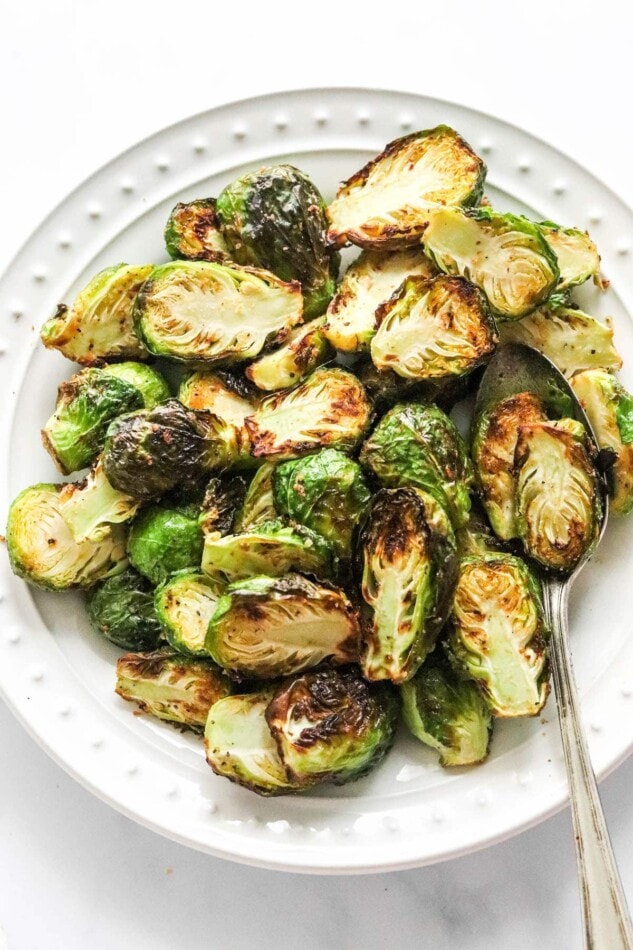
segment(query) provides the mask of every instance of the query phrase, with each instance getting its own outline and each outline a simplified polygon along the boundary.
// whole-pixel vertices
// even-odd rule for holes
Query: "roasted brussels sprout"
[[[204,645],[209,622],[215,610],[219,597],[219,589],[205,574],[184,572],[174,576],[157,588],[153,604],[161,627],[170,646],[183,655],[209,657]]]
[[[466,522],[470,505],[469,489],[472,482],[472,472],[466,446],[451,420],[437,406],[403,403],[396,406],[384,416],[362,447],[360,461],[374,473],[385,487],[414,486],[428,492],[448,511],[455,529]]]
[[[339,558],[348,559],[351,555],[352,534],[370,500],[371,495],[362,470],[358,463],[335,449],[325,449],[318,453],[278,465],[273,475],[273,487],[274,507],[280,514],[317,532],[331,544]]]
[[[429,379],[463,375],[474,369],[488,358],[498,342],[498,334],[485,297],[476,286],[463,278],[442,275],[429,280],[419,276],[407,277],[399,289],[387,302],[378,308],[376,315],[379,326],[370,346],[372,360],[379,370],[391,369],[400,376],[413,379]]]
[[[286,283],[266,271],[204,261],[179,261],[161,265],[153,270],[139,292],[134,310],[135,328],[152,354],[184,362],[211,363],[246,361],[258,356],[265,344],[282,341],[291,328],[302,321],[302,299],[299,284]]]
[[[147,350],[136,334],[133,322],[133,307],[136,296],[141,286],[153,269],[152,265],[139,266],[120,264],[99,272],[79,294],[70,308],[60,303],[57,313],[43,325],[40,336],[45,347],[58,349],[67,358],[84,365],[92,365],[102,361],[143,359],[147,357]]]
[[[564,228],[552,222],[544,221],[537,225],[556,256],[560,273],[557,290],[562,291],[583,283],[591,277],[597,285],[601,286],[600,271],[600,258],[595,244],[587,232],[574,228]]]
[[[102,371],[127,383],[139,391],[142,398],[142,406],[147,409],[151,409],[170,399],[171,393],[167,381],[159,371],[153,367],[139,362],[126,361],[101,367]]]
[[[37,586],[52,590],[64,590],[77,587],[89,587],[101,579],[120,572],[126,567],[126,531],[122,525],[111,525],[100,533],[98,540],[86,539],[77,543],[64,517],[64,505],[61,495],[61,486],[50,484],[37,484],[22,491],[13,502],[9,510],[6,538],[11,566],[14,573]]]
[[[445,767],[473,765],[483,761],[488,754],[492,725],[491,712],[482,692],[474,682],[458,675],[451,667],[438,647],[426,660],[414,678],[403,684],[401,690],[403,717],[405,722],[414,736],[439,752],[440,764]]]
[[[298,571],[329,577],[333,571],[333,549],[323,537],[303,525],[285,526],[281,520],[262,523],[249,529],[245,533],[223,536],[209,535],[205,538],[201,569],[211,577],[224,581],[236,581],[265,573],[272,577],[280,577],[290,571]]]
[[[199,199],[185,203],[179,203],[174,207],[166,224],[164,233],[166,249],[172,259],[220,261],[226,260],[229,256],[228,248],[220,230],[216,210],[216,203],[214,199]]]
[[[243,265],[250,265],[271,271],[284,281],[301,283],[306,318],[311,318],[324,312],[334,292],[339,262],[338,255],[326,247],[325,237],[327,225],[323,198],[308,176],[293,166],[285,164],[260,169],[240,177],[223,190],[217,200],[217,212],[221,223],[222,233],[234,260]]]
[[[437,637],[449,614],[458,570],[458,560],[454,536],[447,517],[433,497],[414,488],[381,489],[375,496],[360,534],[362,566],[362,596],[366,606],[362,615],[361,669],[368,680],[389,680],[400,684],[413,676],[429,652],[434,648]]]
[[[305,673],[282,684],[275,692],[266,709],[266,720],[277,745],[289,779],[301,787],[329,780],[338,785],[358,779],[375,767],[393,744],[400,708],[396,692],[389,684],[368,684],[354,668],[335,670],[326,668]]]
[[[243,504],[247,486],[247,482],[242,476],[234,474],[228,474],[224,476],[212,478],[207,484],[198,517],[199,523],[204,535],[222,536],[232,533],[237,514]]]
[[[433,129],[416,132],[393,141],[383,151],[343,184],[327,210],[330,226],[327,239],[338,247],[348,242],[364,247],[388,248],[419,243],[434,209],[446,206],[471,206],[477,204],[482,194],[487,167],[455,131],[443,124]]]
[[[486,295],[495,316],[503,320],[515,320],[528,313],[545,300],[556,287],[559,277],[556,256],[536,225],[524,218],[509,214],[499,214],[488,208],[481,208],[465,213],[455,208],[446,208],[433,214],[423,237],[424,249],[434,263],[445,273],[464,276],[478,286]]]
[[[253,679],[270,679],[299,672],[316,666],[327,659],[343,664],[357,661],[359,650],[359,629],[356,611],[342,590],[319,584],[297,574],[289,574],[282,578],[256,577],[230,585],[220,599],[209,625],[205,646],[208,652],[219,665],[234,672]]]
[[[610,372],[602,370],[589,370],[574,375],[570,382],[589,420],[600,449],[612,450],[615,454],[615,460],[608,472],[608,476],[611,499],[609,505],[610,512],[617,514],[626,514],[633,509],[633,398]]]
[[[148,580],[130,567],[118,574],[98,583],[87,592],[87,612],[92,627],[116,645],[127,650],[143,651],[156,649],[162,634],[162,628],[154,606],[154,591]]]
[[[266,397],[253,415],[245,421],[251,440],[251,453],[256,458],[266,458],[277,461],[300,457],[330,446],[351,451],[358,445],[370,422],[371,408],[364,389],[356,377],[349,372],[338,368],[326,369],[320,368],[298,386]]]
[[[355,366],[354,370],[376,410],[380,415],[398,403],[409,401],[434,402],[444,411],[448,413],[457,402],[467,397],[474,387],[475,373],[465,376],[426,380],[415,380],[398,376],[392,369],[378,370],[371,360],[366,360]]]
[[[130,521],[135,515],[140,504],[135,498],[112,487],[105,475],[100,460],[82,481],[61,486],[59,498],[64,519],[71,530],[75,541],[79,543],[85,540],[98,541],[103,537],[108,537],[112,524],[120,524]]]
[[[449,653],[456,669],[474,680],[482,691],[495,716],[502,717],[531,716],[538,714],[544,705],[549,691],[549,667],[547,657],[547,631],[544,623],[540,584],[522,560],[509,554],[491,553],[484,556],[468,557],[462,560],[453,606],[453,621],[448,640]]]
[[[168,648],[146,653],[139,652],[125,654],[118,659],[116,667],[117,676],[115,692],[124,699],[136,702],[141,710],[157,718],[197,731],[204,729],[210,709],[217,702],[230,694],[231,690],[230,680],[211,661],[184,656]]]
[[[242,506],[236,514],[233,529],[237,533],[243,533],[267,522],[276,520],[279,514],[276,510],[273,498],[273,474],[276,467],[273,463],[265,463],[257,470],[249,485]]]
[[[137,516],[132,524],[128,541],[128,554],[131,564],[155,585],[163,583],[173,574],[182,570],[198,568],[201,560],[203,547],[203,535],[197,515],[183,510],[157,505],[145,509]]]
[[[225,421],[239,428],[243,427],[245,418],[254,412],[256,406],[245,396],[245,386],[240,393],[231,378],[227,378],[227,374],[219,375],[215,373],[203,372],[194,372],[185,379],[180,386],[178,393],[178,399],[186,407],[195,410],[200,410],[212,413]]]
[[[377,328],[376,312],[395,292],[407,276],[416,275],[429,279],[438,273],[431,262],[424,256],[419,246],[391,252],[364,251],[350,266],[345,273],[335,296],[328,307],[324,335],[337,350],[350,353],[366,351]]]
[[[250,365],[245,371],[246,375],[260,390],[271,391],[291,387],[302,380],[333,355],[330,346],[323,333],[325,317],[320,317],[292,330],[286,342],[278,349],[266,354]]]

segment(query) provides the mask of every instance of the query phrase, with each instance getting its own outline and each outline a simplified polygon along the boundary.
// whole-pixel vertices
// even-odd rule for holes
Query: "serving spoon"
[[[595,545],[570,573],[544,572],[541,566],[545,614],[551,633],[551,662],[558,714],[568,779],[583,916],[585,947],[591,950],[631,950],[633,946],[633,927],[608,833],[579,711],[579,704],[568,641],[568,600],[572,584],[595,550]],[[482,377],[475,408],[476,415],[501,400],[520,392],[532,392],[541,398],[550,418],[573,418],[582,423],[595,441],[595,434],[574,392],[556,366],[538,351],[522,344],[508,344],[498,348]],[[598,543],[604,533],[608,518],[608,495],[604,469],[610,460],[597,452],[596,469],[603,498],[602,515]]]

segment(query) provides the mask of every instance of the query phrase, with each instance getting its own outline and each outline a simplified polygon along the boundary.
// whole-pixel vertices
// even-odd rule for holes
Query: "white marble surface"
[[[633,204],[632,135],[629,113],[631,15],[615,0],[600,3],[535,1],[519,9],[500,0],[430,5],[406,3],[374,9],[352,0],[333,9],[282,2],[223,8],[198,0],[182,5],[111,0],[108,4],[36,0],[5,11],[0,39],[1,200],[0,270],[46,212],[93,169],[141,137],[184,116],[234,98],[285,88],[334,84],[396,87],[462,102],[517,123],[575,156]],[[581,946],[571,829],[567,812],[512,840],[482,852],[432,868],[359,878],[312,878],[261,871],[222,862],[175,845],[129,822],[84,791],[48,759],[0,704],[0,950],[57,950],[129,948],[300,948],[310,950],[432,946],[436,949],[565,950]],[[603,799],[627,892],[633,902],[632,759],[602,784]]]

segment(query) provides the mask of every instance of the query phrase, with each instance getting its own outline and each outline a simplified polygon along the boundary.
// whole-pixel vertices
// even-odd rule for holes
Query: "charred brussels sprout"
[[[357,780],[376,766],[392,745],[399,714],[399,704],[395,690],[386,684],[369,684],[352,668],[338,670],[324,669],[308,672],[281,685],[275,692],[266,709],[266,720],[277,745],[289,779],[301,787],[329,780],[338,785]]]
[[[345,273],[335,295],[328,308],[324,335],[337,350],[350,353],[366,351],[378,326],[376,312],[380,306],[390,299],[406,277],[416,275],[429,279],[437,273],[431,262],[424,256],[419,246],[392,252],[365,251],[353,262]]]
[[[375,496],[360,535],[362,566],[362,596],[366,606],[363,610],[361,664],[364,676],[371,680],[389,679],[400,684],[412,676],[435,645],[437,637],[450,612],[451,600],[457,577],[458,563],[454,536],[446,515],[433,498],[413,488],[382,489]]]
[[[131,496],[112,487],[104,473],[101,463],[97,463],[82,482],[61,485],[59,498],[63,511],[63,517],[70,529],[76,542],[87,540],[97,541],[109,535],[112,525],[125,523],[134,517],[139,507],[139,502]]]
[[[264,573],[270,576],[281,576],[290,571],[299,571],[329,577],[333,570],[333,551],[327,541],[318,534],[302,525],[287,526],[278,520],[263,523],[240,534],[219,537],[212,535],[206,536],[202,558],[202,569],[211,577],[226,581],[236,581]]]
[[[179,203],[174,207],[166,224],[164,233],[166,249],[172,259],[223,261],[229,257],[228,249],[220,230],[216,210],[216,203],[214,199],[200,199],[185,203]]]
[[[153,354],[184,362],[212,363],[245,361],[258,356],[265,344],[283,340],[291,328],[302,321],[302,299],[299,285],[287,283],[265,271],[204,261],[178,261],[159,266],[153,270],[139,292],[134,310],[135,327],[139,335]]]
[[[537,225],[556,256],[560,273],[557,290],[562,291],[583,283],[591,277],[597,285],[601,285],[600,272],[600,258],[595,244],[587,232],[574,228],[564,228],[552,222],[546,221]]]
[[[252,679],[270,679],[299,672],[316,666],[328,658],[341,664],[358,661],[359,629],[356,611],[342,590],[319,584],[297,574],[290,574],[281,578],[257,577],[230,585],[222,597],[210,622],[205,645],[208,652],[220,666]]]
[[[270,270],[284,281],[301,283],[306,317],[318,316],[324,312],[334,292],[339,261],[338,255],[326,247],[325,237],[327,225],[323,198],[307,175],[291,165],[280,165],[260,169],[242,176],[224,189],[217,199],[217,211],[222,227],[222,233],[234,260],[241,264]]]
[[[468,207],[477,204],[482,195],[486,167],[463,139],[451,128],[441,125],[433,129],[412,133],[388,144],[385,150],[344,183],[327,210],[330,226],[327,239],[338,247],[348,242],[364,247],[388,248],[419,243],[434,210],[446,206]]]
[[[154,591],[148,580],[129,567],[121,573],[99,583],[88,592],[87,599],[88,617],[93,628],[119,647],[129,650],[142,651],[156,649],[162,633],[161,625],[154,606]]]
[[[273,497],[273,476],[276,466],[271,463],[264,463],[254,475],[247,489],[242,506],[235,516],[234,527],[235,532],[243,533],[267,522],[276,520],[279,514],[275,507]]]
[[[195,372],[187,377],[182,383],[178,392],[178,400],[188,408],[212,413],[227,422],[239,428],[243,427],[245,418],[254,412],[255,406],[245,394],[247,387],[239,387],[225,374],[220,375],[213,373]]]
[[[224,536],[232,532],[237,513],[244,501],[247,483],[243,477],[235,474],[228,474],[224,476],[212,478],[208,483],[202,500],[201,509],[198,517],[199,523],[204,535]]]
[[[70,308],[60,304],[57,313],[43,325],[40,336],[45,347],[58,349],[67,358],[84,365],[92,365],[101,361],[142,359],[147,357],[147,350],[136,334],[133,319],[133,306],[139,289],[153,269],[152,265],[136,266],[121,264],[103,270],[97,274],[79,294]]]
[[[481,691],[473,681],[465,679],[454,671],[437,648],[427,659],[414,678],[401,686],[403,717],[412,734],[422,742],[438,751],[441,765],[446,767],[472,765],[483,761],[488,754],[492,723],[490,710]]]
[[[323,332],[324,317],[320,317],[291,331],[287,341],[280,348],[261,357],[246,369],[246,375],[260,390],[271,391],[291,387],[302,380],[317,367],[328,360],[333,354]]]
[[[204,645],[209,622],[216,608],[219,596],[218,588],[205,574],[184,572],[173,577],[156,590],[153,602],[158,619],[169,645],[180,654],[209,657]]]
[[[286,462],[277,466],[273,476],[273,492],[275,509],[282,515],[317,532],[331,544],[339,557],[345,559],[351,556],[352,534],[370,500],[371,495],[361,468],[356,462],[334,449],[325,449],[318,453],[298,460]]]
[[[199,567],[203,548],[203,536],[197,516],[185,511],[161,506],[152,506],[142,511],[133,522],[128,541],[128,553],[130,561],[137,570],[155,584],[163,583],[173,574],[181,570]]]
[[[611,449],[615,454],[615,460],[608,473],[611,498],[609,508],[614,514],[627,514],[633,507],[633,398],[616,379],[612,374],[603,370],[590,370],[576,374],[570,382],[589,420],[600,449]]]
[[[184,656],[168,649],[146,653],[129,653],[120,657],[117,662],[116,693],[126,700],[136,702],[141,710],[155,717],[197,731],[204,729],[210,709],[217,702],[231,693],[230,680],[210,661]]]
[[[379,327],[371,343],[371,357],[378,369],[392,369],[400,376],[413,379],[429,379],[463,375],[469,372],[485,361],[492,353],[498,341],[498,334],[485,297],[475,285],[460,277],[448,277],[443,275],[428,280],[422,277],[407,277],[391,299],[377,309]]]
[[[300,385],[265,398],[253,415],[245,421],[251,440],[253,457],[278,461],[300,457],[330,446],[350,451],[356,448],[371,420],[371,407],[362,386],[353,374],[342,369],[334,368],[317,370]]]
[[[537,226],[524,218],[509,214],[499,214],[486,207],[465,213],[453,208],[446,208],[433,215],[423,238],[425,252],[444,273],[465,276],[484,292],[495,315],[504,320],[515,320],[525,315],[545,300],[556,287],[559,277],[556,257]]]
[[[374,473],[385,487],[415,486],[431,494],[449,513],[454,527],[459,527],[467,520],[470,503],[469,490],[472,480],[472,471],[465,444],[451,420],[435,405],[399,404],[384,416],[362,447],[360,461]]]
[[[449,638],[449,652],[456,669],[473,679],[482,691],[495,716],[502,717],[531,716],[538,714],[545,703],[549,689],[546,635],[539,582],[521,560],[509,554],[490,554],[483,556],[468,557],[462,561],[453,607],[453,625]]]

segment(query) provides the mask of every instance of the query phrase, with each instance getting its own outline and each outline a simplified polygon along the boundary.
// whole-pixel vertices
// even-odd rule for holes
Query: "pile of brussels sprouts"
[[[470,765],[486,758],[495,718],[538,715],[548,695],[548,650],[539,577],[543,571],[569,572],[596,542],[601,514],[594,445],[584,427],[526,391],[496,402],[477,399],[470,450],[447,413],[478,386],[481,370],[501,343],[520,341],[538,348],[568,376],[610,461],[611,508],[621,514],[633,508],[633,401],[613,375],[620,365],[610,328],[576,307],[570,293],[589,277],[600,283],[598,251],[586,232],[494,211],[483,196],[486,166],[455,131],[443,125],[396,140],[342,186],[328,208],[309,177],[290,164],[258,169],[230,183],[219,196],[176,205],[164,230],[169,263],[115,266],[104,270],[42,326],[41,341],[83,367],[59,387],[56,406],[41,435],[59,471],[77,481],[28,487],[12,503],[6,534],[13,571],[38,587],[57,591],[82,588],[92,628],[127,652],[117,661],[116,692],[150,714],[204,734],[207,760],[215,772],[265,795],[298,792],[324,781],[347,782],[376,766],[393,742],[400,712],[413,735],[438,751],[442,766]],[[363,249],[339,281],[339,248],[351,243]]]

